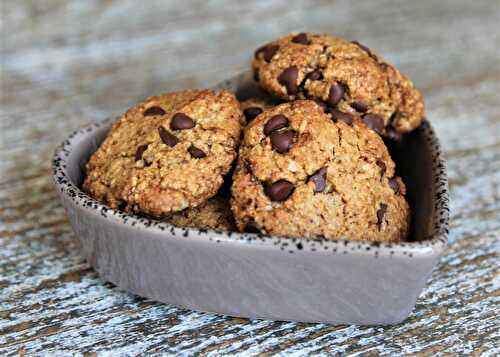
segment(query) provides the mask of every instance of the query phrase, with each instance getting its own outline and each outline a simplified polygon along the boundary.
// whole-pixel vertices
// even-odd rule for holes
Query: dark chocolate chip
[[[386,171],[386,167],[385,163],[381,160],[377,160],[376,163],[376,165],[380,168],[381,176],[382,177],[384,176]]]
[[[288,119],[283,115],[279,114],[270,118],[267,122],[264,127],[264,134],[267,136],[271,134],[274,131],[285,127],[288,126]]]
[[[323,75],[321,71],[320,70],[316,70],[312,72],[311,72],[307,75],[307,79],[314,81],[323,79]]]
[[[402,140],[402,134],[396,131],[395,129],[391,128],[387,128],[386,133],[387,138],[394,141],[398,141],[398,142]]]
[[[145,110],[143,113],[144,116],[152,116],[161,115],[165,115],[166,113],[162,108],[157,106],[153,106]]]
[[[270,62],[279,49],[279,45],[270,45],[266,47],[263,52],[263,57],[266,62]]]
[[[172,120],[170,124],[170,128],[173,130],[181,130],[190,129],[194,127],[195,126],[195,122],[187,115],[183,113],[177,113],[173,116]]]
[[[353,119],[351,115],[347,113],[337,110],[338,109],[329,108],[329,113],[331,113],[332,117],[335,121],[338,121],[339,120],[344,122],[349,125],[351,125],[353,121]]]
[[[330,88],[329,94],[327,100],[328,105],[331,107],[335,107],[342,98],[344,94],[344,89],[340,84],[336,83],[334,83]]]
[[[394,177],[389,180],[389,186],[394,190],[396,194],[399,193],[400,189],[399,183],[397,178],[395,177]]]
[[[267,44],[257,49],[254,54],[255,59],[258,59],[260,53],[263,53],[263,57],[266,62],[270,62],[272,58],[276,53],[279,49],[279,45]]]
[[[302,44],[307,45],[311,43],[311,41],[307,38],[307,34],[305,33],[299,33],[299,34],[293,37],[291,41],[294,43]]]
[[[383,118],[378,115],[370,113],[363,116],[363,120],[367,126],[379,134],[383,132],[384,127],[384,123]]]
[[[141,160],[142,158],[143,153],[145,152],[148,146],[147,144],[145,145],[141,145],[137,147],[135,155],[135,161]]]
[[[318,193],[324,191],[326,187],[326,177],[327,169],[328,168],[324,167],[314,173],[314,174],[309,177],[308,182],[312,181],[315,185],[314,192]]]
[[[380,225],[381,225],[382,222],[387,208],[387,205],[382,203],[376,213],[377,217],[377,224]]]
[[[162,126],[161,125],[158,129],[160,137],[163,143],[171,147],[174,147],[179,141],[179,139],[168,131]]]
[[[288,152],[292,145],[294,136],[294,132],[291,130],[285,130],[287,131],[273,132],[270,137],[271,143],[271,144],[274,150],[282,154]]]
[[[265,187],[265,191],[266,195],[273,201],[283,201],[287,199],[293,192],[295,188],[291,182],[284,180],[279,180]]]
[[[195,158],[203,158],[207,156],[207,155],[205,152],[200,149],[196,148],[195,146],[191,146],[188,150],[192,157]]]
[[[254,119],[260,114],[263,112],[263,109],[259,107],[249,107],[243,110],[245,117],[248,122]]]
[[[365,113],[368,109],[368,107],[366,103],[359,101],[357,101],[350,104],[352,108],[361,113]]]
[[[260,233],[260,230],[256,227],[255,223],[251,222],[252,223],[247,223],[244,228],[244,232],[251,233]]]
[[[287,90],[287,94],[293,95],[298,93],[298,89],[297,81],[298,77],[298,68],[295,66],[291,66],[283,71],[278,77],[278,81],[280,84],[285,86]]]

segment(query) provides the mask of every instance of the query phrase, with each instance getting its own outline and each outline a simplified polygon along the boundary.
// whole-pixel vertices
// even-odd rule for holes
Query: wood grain
[[[99,355],[105,351],[118,355],[142,355],[156,352],[213,355],[237,354],[244,355],[285,353],[310,354],[412,355],[420,356],[468,354],[489,356],[499,354],[500,279],[499,270],[500,236],[500,48],[500,7],[498,1],[334,1],[215,1],[205,2],[171,1],[138,3],[134,1],[75,1],[49,0],[26,2],[10,0],[1,3],[0,194],[0,355]],[[50,175],[50,158],[57,143],[80,125],[119,114],[127,107],[152,94],[177,88],[209,86],[247,67],[254,48],[272,38],[292,30],[323,31],[358,40],[381,53],[415,81],[426,97],[427,113],[439,135],[447,157],[451,191],[451,244],[408,320],[399,325],[388,327],[335,326],[241,319],[184,310],[138,298],[100,280],[79,255],[75,240],[52,186]]]

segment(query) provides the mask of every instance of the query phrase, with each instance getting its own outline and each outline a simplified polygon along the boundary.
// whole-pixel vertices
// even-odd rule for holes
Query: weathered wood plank
[[[274,2],[222,1],[194,3],[169,1],[139,5],[135,1],[75,2],[47,0],[32,2],[4,1],[0,6],[1,19],[0,136],[0,354],[41,354],[60,355],[108,352],[131,355],[159,352],[211,355],[277,353],[315,354],[326,353],[381,355],[499,354],[500,254],[500,58],[499,6],[496,1],[446,1],[392,2],[348,1]],[[451,244],[408,320],[398,326],[386,327],[335,326],[247,320],[185,310],[139,298],[101,281],[80,256],[72,232],[50,182],[50,158],[55,145],[78,126],[120,113],[124,108],[149,95],[176,88],[209,86],[247,67],[253,48],[277,35],[299,29],[330,32],[357,40],[377,49],[415,80],[426,96],[428,116],[439,134],[447,157],[451,188]]]

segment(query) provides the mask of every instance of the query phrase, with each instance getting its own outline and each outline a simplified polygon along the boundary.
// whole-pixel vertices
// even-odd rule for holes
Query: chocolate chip
[[[337,109],[329,108],[329,111],[327,112],[331,113],[332,117],[335,121],[338,121],[339,120],[344,122],[349,125],[351,125],[353,121],[353,119],[351,115],[338,110]]]
[[[350,104],[352,108],[361,113],[365,113],[368,109],[368,107],[366,103],[359,101],[357,101]]]
[[[394,141],[401,141],[402,139],[402,134],[396,131],[395,129],[391,128],[387,128],[386,133],[387,138]]]
[[[335,107],[342,98],[344,94],[344,89],[340,84],[336,83],[334,83],[330,88],[329,94],[327,100],[328,105],[332,107]]]
[[[326,177],[327,169],[328,168],[324,167],[317,171],[312,175],[309,177],[308,182],[313,182],[315,185],[314,192],[318,193],[324,191],[326,187]]]
[[[168,131],[162,126],[161,125],[158,129],[160,137],[163,143],[171,147],[174,147],[179,141],[179,139]]]
[[[382,222],[387,208],[387,205],[382,203],[376,213],[377,217],[377,224],[380,225],[381,225]]]
[[[245,117],[248,122],[254,119],[260,114],[263,112],[262,108],[258,107],[249,107],[243,110]]]
[[[367,126],[379,134],[383,132],[384,127],[384,123],[383,118],[375,114],[370,113],[363,116],[363,120]]]
[[[311,41],[307,38],[307,34],[305,33],[299,33],[299,34],[294,37],[293,37],[291,41],[294,43],[302,44],[307,45],[311,43]]]
[[[137,147],[135,155],[135,161],[138,161],[142,159],[142,156],[143,154],[146,150],[148,146],[149,145],[141,145]]]
[[[314,81],[323,79],[323,75],[321,71],[320,70],[316,70],[312,72],[311,72],[307,75],[307,79]]]
[[[295,188],[294,188],[293,184],[288,181],[284,180],[279,180],[265,187],[265,191],[266,195],[273,201],[283,201],[287,199],[293,192]]]
[[[267,122],[264,127],[264,134],[267,136],[271,134],[274,131],[285,127],[288,126],[288,119],[283,115],[279,114],[270,118]]]
[[[298,93],[298,89],[297,81],[298,77],[298,68],[295,66],[291,66],[283,71],[278,77],[278,81],[280,84],[285,86],[287,90],[287,94],[293,95]]]
[[[377,160],[376,163],[376,165],[380,168],[381,176],[382,177],[384,176],[386,171],[386,167],[385,163],[381,160]]]
[[[294,136],[294,132],[291,130],[285,130],[287,131],[276,132],[276,131],[272,133],[270,137],[271,141],[271,144],[274,150],[281,154],[288,152],[292,145]]]
[[[396,194],[399,193],[400,189],[399,183],[397,178],[395,177],[394,177],[389,180],[389,186],[394,190]]]
[[[251,222],[252,223],[247,223],[244,228],[244,232],[251,233],[260,233],[260,230],[256,227],[255,223]]]
[[[279,45],[268,44],[261,47],[256,50],[254,55],[255,59],[258,59],[259,54],[263,52],[263,57],[266,62],[270,62],[272,58],[277,52],[279,49]]]
[[[153,106],[145,110],[143,113],[144,116],[152,116],[161,115],[165,115],[166,113],[162,108],[157,106]]]
[[[191,146],[188,150],[192,157],[195,158],[203,158],[207,156],[207,155],[205,152],[200,149],[196,148],[195,146]]]
[[[173,116],[172,120],[170,124],[170,128],[173,130],[181,130],[190,129],[194,127],[195,126],[195,122],[187,115],[183,113],[177,113]]]

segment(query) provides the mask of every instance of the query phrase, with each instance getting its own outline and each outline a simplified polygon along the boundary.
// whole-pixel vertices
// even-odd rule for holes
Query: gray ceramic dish
[[[244,317],[313,322],[369,324],[391,324],[400,322],[407,317],[447,242],[448,212],[447,178],[437,139],[428,121],[408,136],[396,148],[394,156],[408,188],[408,196],[413,212],[413,228],[409,243],[376,243],[353,241],[327,241],[283,238],[254,234],[225,233],[187,228],[178,228],[168,224],[124,213],[104,206],[88,196],[79,189],[83,179],[85,163],[104,138],[111,124],[111,119],[82,128],[70,136],[56,151],[53,163],[53,171],[55,184],[72,226],[81,243],[83,254],[103,279],[139,295],[191,309]],[[250,74],[245,73],[219,85],[234,90],[241,99],[259,94],[250,78]]]

